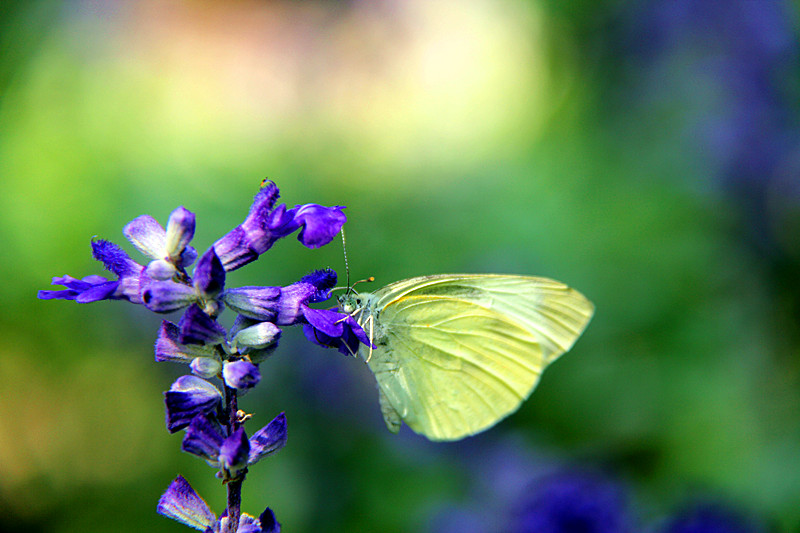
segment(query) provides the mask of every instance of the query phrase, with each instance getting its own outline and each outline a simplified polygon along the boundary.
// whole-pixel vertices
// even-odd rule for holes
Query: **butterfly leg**
[[[369,341],[370,343],[368,356],[366,360],[367,364],[370,360],[373,352],[374,324],[374,316],[370,314],[368,321],[370,325],[369,330],[370,330],[369,335]]]

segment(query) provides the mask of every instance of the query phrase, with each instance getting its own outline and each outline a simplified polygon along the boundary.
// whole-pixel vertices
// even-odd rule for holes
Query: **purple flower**
[[[196,416],[187,429],[182,444],[183,450],[203,458],[212,466],[226,468],[232,471],[232,465],[238,465],[240,469],[256,463],[263,458],[276,452],[285,445],[287,438],[286,414],[281,413],[267,425],[254,434],[245,444],[243,436],[235,434],[225,439],[221,425],[203,415]]]
[[[202,255],[194,272],[194,287],[208,299],[215,298],[224,288],[226,273],[220,260],[212,246]]]
[[[281,529],[280,523],[277,522],[274,512],[269,507],[268,506],[263,513],[259,517],[259,521],[261,528],[261,533],[280,533]],[[251,533],[245,531],[240,528],[240,533]],[[259,533],[255,531],[252,533]]]
[[[140,294],[141,279],[145,268],[134,261],[118,246],[106,240],[99,239],[91,243],[94,258],[103,263],[105,268],[117,276],[118,280],[110,281],[103,277],[94,275],[85,277],[80,280],[67,275],[59,278],[53,278],[52,284],[66,286],[67,290],[43,290],[38,293],[39,299],[57,299],[74,300],[80,303],[88,303],[107,299],[122,300],[127,300],[137,304],[143,303]]]
[[[188,244],[193,237],[195,229],[195,215],[183,207],[178,207],[170,216],[166,231],[153,217],[146,215],[139,216],[124,227],[123,232],[126,237],[139,251],[154,260],[147,266],[147,276],[157,280],[167,280],[194,262],[198,253]]]
[[[281,292],[281,287],[269,287],[249,286],[231,289],[227,290],[223,293],[222,298],[226,305],[231,309],[242,315],[256,320],[274,322],[278,315]]]
[[[322,310],[307,308],[303,312],[308,324],[304,325],[304,334],[309,341],[324,347],[337,348],[343,355],[355,355],[361,343],[367,346],[374,346],[362,328],[352,316],[332,310]]]
[[[223,479],[233,479],[247,467],[250,453],[250,443],[243,427],[240,427],[224,440],[219,448],[218,459],[221,468],[223,472]]]
[[[330,290],[336,283],[337,277],[336,272],[330,269],[324,269],[315,271],[305,276],[298,282],[282,288],[276,287],[242,287],[225,291],[222,298],[226,305],[246,317],[261,321],[269,321],[281,325],[294,325],[301,319],[308,304],[327,300],[330,296]]]
[[[328,243],[339,231],[346,220],[341,207],[328,208],[312,204],[296,207],[287,211],[284,204],[273,208],[279,196],[277,185],[266,181],[255,197],[249,213],[245,221],[215,243],[214,247],[226,271],[232,271],[253,261],[270,248],[279,239],[301,228],[299,238],[303,244],[311,248],[315,248]]]
[[[177,379],[165,394],[165,400],[167,414],[166,418],[168,430],[173,433],[189,425],[195,416],[211,412],[219,406],[222,400],[222,393],[213,385],[201,378],[190,375],[186,375]]]
[[[225,272],[213,248],[210,248],[200,259],[194,273],[195,275],[193,286],[183,283],[170,280],[149,282],[142,292],[144,304],[152,311],[162,313],[171,312],[198,303],[203,305],[203,312],[214,317],[219,311],[220,305],[216,300],[217,295],[223,290],[225,281]]]
[[[262,458],[272,454],[279,450],[286,444],[287,438],[287,427],[285,414],[281,413],[276,417],[266,426],[255,433],[250,439],[250,451],[248,460],[248,464],[254,464]]]
[[[165,493],[161,496],[157,508],[158,513],[173,519],[193,528],[204,531],[214,530],[216,523],[216,517],[205,502],[182,476],[178,476],[170,485]]]
[[[197,304],[192,304],[184,314],[179,323],[180,332],[179,335],[179,341],[183,344],[194,344],[217,345],[224,341],[226,333],[225,328],[213,318],[203,312]]]
[[[161,515],[171,518],[188,526],[202,531],[206,533],[219,533],[227,530],[228,516],[223,516],[218,520],[207,504],[194,490],[182,476],[178,476],[171,484],[159,500],[157,511]],[[241,513],[238,528],[238,533],[280,533],[280,525],[275,519],[275,514],[267,507],[258,519],[245,513]]]
[[[41,299],[55,299],[74,300],[80,303],[89,303],[106,299],[113,299],[113,295],[119,285],[119,281],[110,281],[101,276],[92,275],[79,279],[66,275],[62,277],[55,277],[51,280],[53,285],[62,285],[68,288],[64,290],[40,290],[37,296]]]
[[[336,236],[346,221],[346,217],[342,211],[343,206],[325,207],[315,204],[308,204],[301,206],[296,206],[287,212],[284,218],[287,222],[282,225],[278,231],[286,236],[299,228],[298,240],[310,249],[318,248],[327,244]]]
[[[155,281],[147,284],[142,293],[142,299],[145,306],[152,311],[159,313],[167,313],[181,309],[190,305],[198,300],[198,296],[195,290],[190,286],[180,283],[172,281]]]
[[[281,334],[281,330],[274,324],[270,322],[256,322],[255,324],[238,329],[233,337],[231,344],[234,350],[241,354],[250,354],[254,349],[261,350],[275,346]],[[238,324],[243,325],[244,320],[240,320]]]
[[[248,361],[240,360],[239,361],[225,362],[223,366],[223,378],[227,386],[236,389],[244,391],[257,385],[261,377],[257,366]]]
[[[209,378],[215,376],[220,372],[222,365],[220,354],[214,346],[208,346],[204,344],[184,344],[181,340],[181,328],[168,321],[163,321],[161,326],[155,346],[155,358],[157,362],[168,361],[189,364],[194,374],[204,378]]]

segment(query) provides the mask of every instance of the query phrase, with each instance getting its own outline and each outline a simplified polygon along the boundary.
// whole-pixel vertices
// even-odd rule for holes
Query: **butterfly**
[[[395,433],[403,421],[414,431],[436,441],[453,441],[484,431],[515,411],[535,388],[544,369],[574,344],[593,315],[594,305],[580,293],[557,281],[540,277],[485,274],[445,274],[411,278],[390,284],[372,293],[357,293],[351,289],[339,297],[339,310],[353,317],[369,337],[373,346],[360,345],[357,352],[367,363],[377,380],[381,410],[387,427]]]

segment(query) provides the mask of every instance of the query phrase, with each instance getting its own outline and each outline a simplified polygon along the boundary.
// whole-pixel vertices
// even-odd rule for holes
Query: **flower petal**
[[[293,209],[294,213],[294,221],[302,228],[298,236],[299,241],[309,248],[318,248],[329,243],[339,232],[346,221],[346,217],[342,210],[344,206],[326,207],[315,204],[308,204],[301,206],[297,206]]]
[[[269,347],[277,342],[281,334],[280,328],[271,322],[260,322],[255,325],[242,329],[236,333],[231,344],[239,353],[243,353],[241,347],[248,348],[263,349]]]
[[[169,391],[165,392],[165,400],[167,412],[166,422],[168,430],[173,433],[187,426],[196,415],[212,412],[221,402],[223,397],[221,392],[213,385],[198,377],[191,375],[185,375],[176,380]]]
[[[359,324],[352,316],[331,310],[320,310],[305,308],[304,315],[309,324],[304,327],[304,333],[307,339],[316,344],[326,347],[334,347],[344,355],[352,355],[357,353],[360,344],[375,347]]]
[[[308,283],[316,287],[317,291],[307,303],[315,303],[324,301],[330,298],[330,290],[336,285],[337,279],[337,275],[335,271],[329,268],[314,271],[300,279],[300,283]]]
[[[223,290],[225,282],[225,270],[213,247],[211,247],[202,255],[194,272],[194,285],[200,291],[213,298]]]
[[[277,316],[278,301],[281,295],[281,287],[268,287],[248,286],[227,290],[223,293],[222,298],[226,305],[238,313],[257,320],[266,321],[274,321]]]
[[[160,499],[157,508],[158,513],[173,519],[193,528],[203,531],[211,530],[216,524],[216,517],[205,502],[194,490],[182,476],[178,476],[170,485]]]
[[[223,367],[223,377],[225,382],[229,387],[242,390],[247,390],[257,385],[260,380],[261,376],[257,366],[247,361],[241,360],[240,361],[226,362]]]
[[[120,278],[136,276],[142,271],[143,267],[131,259],[123,249],[108,240],[98,239],[91,243],[94,258],[103,263],[105,268],[115,274]]]
[[[229,477],[233,477],[239,472],[247,467],[250,450],[250,444],[246,434],[244,428],[240,427],[223,442],[220,448],[218,458],[221,467]]]
[[[262,533],[262,529],[260,523],[258,519],[243,512],[240,516],[239,527],[238,525],[237,533]]]
[[[190,364],[195,358],[210,358],[219,360],[219,356],[213,347],[200,344],[184,344],[180,342],[180,328],[174,323],[167,321],[163,321],[159,331],[157,340],[155,346],[155,359],[160,362],[165,361],[169,361]]]
[[[165,313],[177,310],[186,307],[198,299],[198,296],[193,288],[184,284],[171,281],[156,281],[148,284],[142,294],[142,299],[146,307],[154,312]]]
[[[266,426],[255,433],[250,439],[250,452],[248,460],[249,465],[257,462],[262,458],[279,450],[286,444],[287,438],[286,414],[282,413],[276,417]]]
[[[334,337],[342,337],[344,330],[344,322],[348,315],[331,310],[315,309],[307,308],[304,313],[306,320],[315,328],[329,336]]]
[[[209,379],[218,375],[222,368],[222,363],[219,357],[214,358],[204,357],[197,357],[190,362],[190,368],[193,374],[205,379]]]
[[[155,280],[165,281],[171,279],[177,271],[176,267],[172,263],[165,259],[158,259],[150,262],[146,267],[145,272],[147,276]]]
[[[153,259],[160,259],[165,257],[166,232],[162,226],[150,215],[142,215],[133,220],[124,227],[123,233],[128,240],[143,254]]]
[[[216,462],[222,445],[224,440],[221,429],[218,423],[212,422],[202,414],[195,416],[187,428],[183,439],[181,447],[183,451],[193,454],[205,459],[210,462]]]
[[[274,203],[280,195],[277,186],[271,182],[266,182],[255,196],[248,215],[244,222],[216,242],[214,247],[226,271],[232,271],[256,259],[271,247],[277,237],[272,234],[268,225]]]
[[[201,344],[214,345],[219,344],[224,340],[226,333],[224,327],[211,317],[201,310],[195,302],[185,312],[179,323],[180,332],[179,335],[179,341],[184,344]]]
[[[172,262],[176,264],[180,262],[182,253],[194,236],[195,228],[195,214],[181,206],[176,209],[171,213],[166,230],[165,249],[166,255]]]
[[[277,521],[274,513],[268,506],[263,513],[259,516],[259,520],[261,527],[261,533],[280,533],[281,529],[281,525]]]

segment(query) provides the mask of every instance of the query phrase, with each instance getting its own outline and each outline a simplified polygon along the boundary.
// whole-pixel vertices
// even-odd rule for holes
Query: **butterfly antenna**
[[[346,295],[349,294],[352,288],[350,284],[349,267],[346,250],[346,240],[344,228],[343,226],[341,229],[341,234],[342,240],[344,261],[346,272],[346,284],[347,288]]]
[[[340,231],[342,239],[344,261],[346,272],[346,287],[335,287],[330,291],[346,289],[345,296],[350,295],[348,294],[357,292],[353,289],[357,284],[365,282],[371,282],[376,279],[372,276],[368,278],[356,281],[351,286],[350,280],[349,265],[346,250],[346,240],[344,228],[343,227]]]

